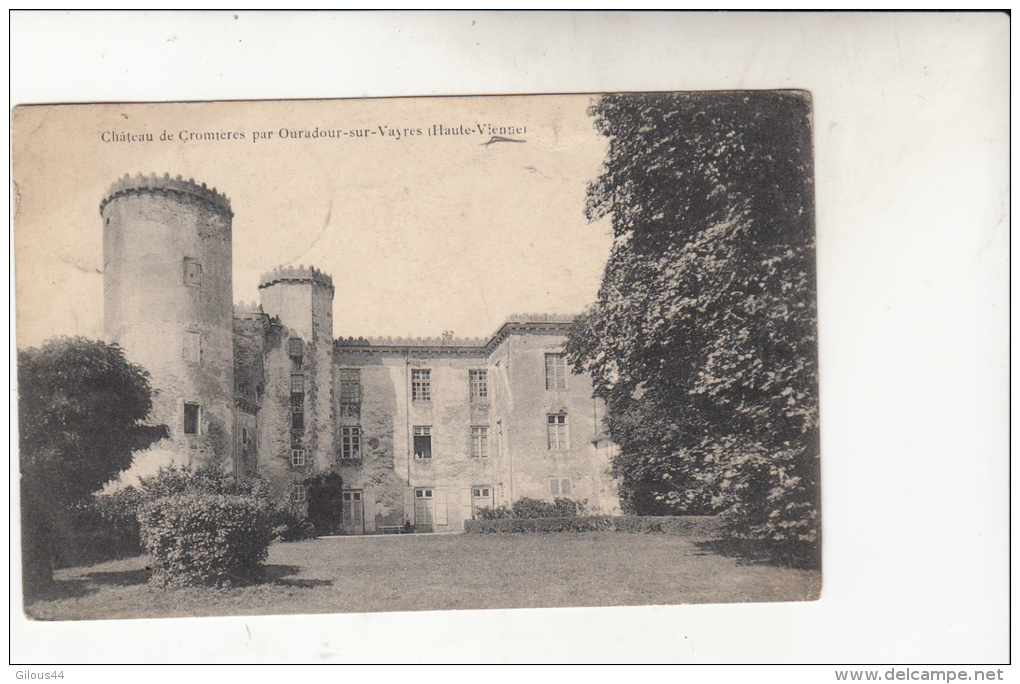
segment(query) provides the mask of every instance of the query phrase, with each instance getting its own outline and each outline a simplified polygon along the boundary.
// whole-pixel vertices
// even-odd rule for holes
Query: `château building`
[[[606,407],[593,396],[590,376],[570,372],[563,350],[571,318],[551,315],[513,315],[487,339],[333,337],[334,286],[330,276],[312,267],[281,267],[261,276],[258,303],[232,305],[232,210],[227,197],[194,181],[154,176],[125,177],[114,183],[99,205],[104,227],[104,328],[106,340],[123,346],[129,359],[150,371],[157,391],[152,417],[169,428],[170,436],[138,461],[149,468],[174,462],[230,468],[237,477],[265,477],[277,497],[304,507],[308,479],[332,471],[343,478],[343,532],[353,534],[391,531],[411,523],[416,531],[457,532],[482,507],[510,504],[523,497],[551,500],[561,496],[585,502],[589,511],[619,512],[615,484],[608,473],[613,446],[601,430]]]

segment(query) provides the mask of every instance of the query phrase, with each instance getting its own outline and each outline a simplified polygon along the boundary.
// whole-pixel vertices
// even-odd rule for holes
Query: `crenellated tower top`
[[[236,319],[251,319],[268,318],[263,309],[261,304],[254,302],[249,303],[243,301],[233,305],[233,317]]]
[[[577,314],[564,314],[536,313],[516,314],[509,315],[506,319],[505,323],[571,323],[577,318]]]
[[[415,338],[405,337],[352,337],[344,338],[340,337],[334,343],[335,347],[409,347],[452,348],[484,348],[487,339],[478,337],[463,338],[451,337],[419,337]]]
[[[281,266],[268,273],[261,275],[258,287],[262,289],[280,283],[288,283],[315,282],[331,290],[335,289],[331,277],[327,274],[313,267],[300,266],[290,267]]]
[[[109,202],[117,198],[128,195],[150,193],[174,194],[191,197],[203,202],[232,218],[233,214],[228,197],[212,188],[208,188],[205,183],[198,184],[192,179],[185,180],[179,175],[172,179],[168,173],[158,177],[155,173],[147,176],[140,173],[135,176],[126,175],[113,183],[104,196],[100,204],[101,214]]]

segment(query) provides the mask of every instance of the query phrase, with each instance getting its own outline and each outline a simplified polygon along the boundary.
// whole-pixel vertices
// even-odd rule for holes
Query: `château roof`
[[[553,314],[512,314],[490,338],[458,338],[450,336],[438,337],[356,337],[340,338],[335,341],[334,347],[339,350],[352,351],[397,352],[413,351],[486,354],[491,352],[511,334],[566,334],[576,317],[575,315]]]

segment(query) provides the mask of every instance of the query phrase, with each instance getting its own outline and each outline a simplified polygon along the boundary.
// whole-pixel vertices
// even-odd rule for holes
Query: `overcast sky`
[[[53,335],[102,336],[102,228],[97,206],[111,183],[126,173],[169,173],[212,185],[230,197],[233,213],[233,301],[255,301],[259,275],[279,265],[314,265],[332,275],[335,284],[334,335],[390,335],[437,336],[450,329],[458,336],[488,336],[509,314],[531,312],[577,313],[594,300],[611,243],[608,223],[589,224],[582,215],[587,183],[598,174],[606,147],[585,113],[591,98],[582,95],[529,98],[446,98],[165,105],[64,106],[22,109],[15,115],[13,148],[17,188],[16,267],[19,347],[34,345]],[[321,130],[376,131],[366,137],[295,139],[292,132]],[[193,141],[191,133],[243,133],[244,139]],[[514,141],[484,145],[501,127]],[[434,125],[471,133],[428,136]],[[153,141],[117,142],[124,135],[153,135]],[[254,132],[273,134],[269,140],[254,140]],[[401,130],[400,138],[379,131]],[[172,141],[158,140],[165,130]]]

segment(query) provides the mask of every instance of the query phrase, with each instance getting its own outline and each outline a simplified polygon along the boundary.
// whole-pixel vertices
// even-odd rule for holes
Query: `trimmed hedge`
[[[99,494],[68,509],[55,523],[54,563],[56,568],[79,566],[138,555],[147,552],[142,542],[138,513],[144,501],[150,502],[174,495],[195,494],[230,495],[263,501],[268,508],[272,523],[272,540],[285,542],[313,538],[317,535],[314,526],[290,505],[272,501],[266,481],[257,479],[238,482],[232,477],[213,468],[194,469],[184,466],[162,467],[158,474],[142,480],[140,488],[129,487],[107,494]]]
[[[514,502],[512,506],[503,505],[496,507],[481,507],[476,510],[476,514],[480,520],[491,520],[509,518],[550,518],[577,517],[585,515],[587,500],[581,501],[576,501],[566,497],[558,497],[552,502],[527,497],[523,497]]]
[[[575,532],[608,531],[650,534],[662,534],[710,539],[720,537],[724,525],[717,516],[587,516],[581,517],[508,518],[490,520],[475,520],[465,521],[465,532],[476,534]]]
[[[252,497],[204,492],[191,492],[167,496],[144,502],[138,510],[143,544],[152,557],[150,583],[158,586],[173,587],[204,585],[226,585],[256,581],[262,578],[265,560],[273,537],[273,517],[269,502]]]

